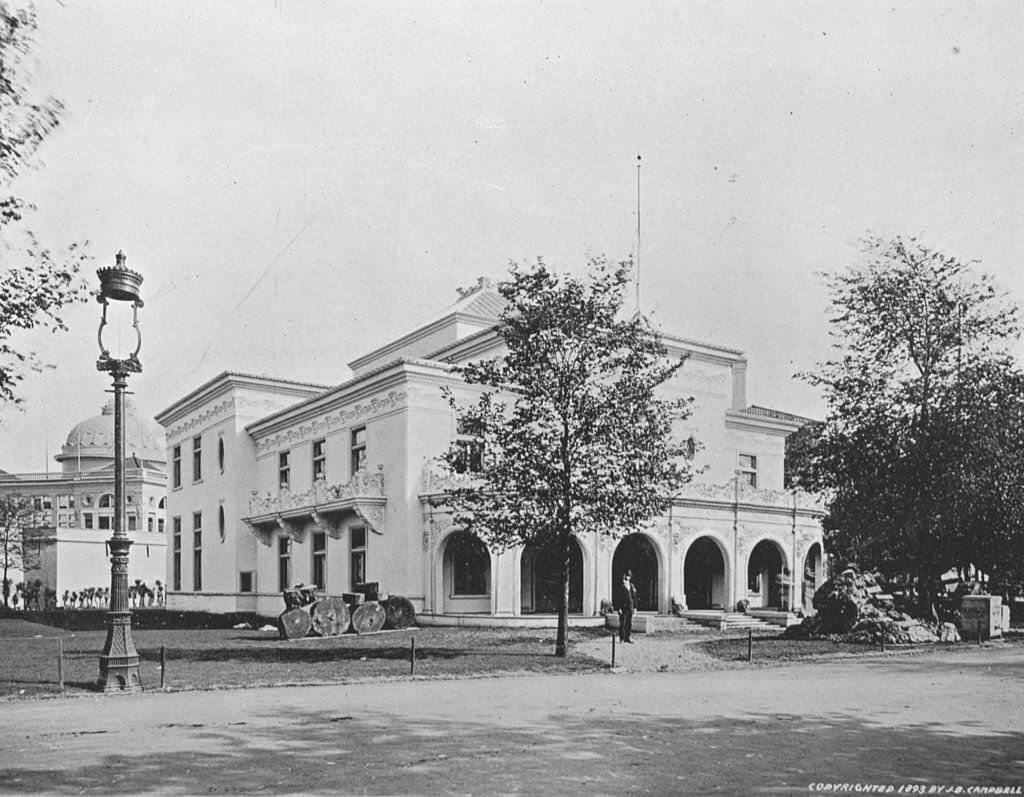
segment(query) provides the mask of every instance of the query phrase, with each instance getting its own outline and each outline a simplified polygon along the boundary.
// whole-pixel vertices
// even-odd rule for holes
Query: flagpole
[[[641,281],[641,273],[640,269],[641,259],[641,205],[640,201],[641,197],[640,188],[641,172],[641,156],[638,152],[637,159],[637,176],[636,215],[636,272],[635,279],[636,301],[636,313],[639,317],[641,313],[641,295],[640,291]]]

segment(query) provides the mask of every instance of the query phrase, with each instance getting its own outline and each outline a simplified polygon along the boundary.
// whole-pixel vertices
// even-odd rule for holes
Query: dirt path
[[[13,702],[0,706],[6,732],[0,751],[0,793],[331,794],[605,794],[808,793],[808,784],[820,782],[907,785],[1024,785],[1024,665],[1019,647],[994,648],[969,655],[950,654],[726,671],[653,672],[389,683]],[[644,656],[640,643],[628,655]]]

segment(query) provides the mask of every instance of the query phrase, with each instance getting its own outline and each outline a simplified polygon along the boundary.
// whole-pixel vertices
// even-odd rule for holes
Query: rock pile
[[[874,575],[848,568],[837,576],[825,582],[814,595],[813,604],[816,614],[805,619],[801,624],[789,627],[785,635],[792,638],[828,637],[841,641],[878,644],[883,641],[894,644],[905,643],[935,642],[939,640],[938,632],[927,624],[897,609],[892,596],[886,593]]]

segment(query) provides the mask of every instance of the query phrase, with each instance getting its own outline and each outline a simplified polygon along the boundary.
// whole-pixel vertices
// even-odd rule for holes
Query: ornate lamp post
[[[97,298],[103,309],[98,334],[100,353],[96,369],[111,373],[113,379],[114,407],[115,510],[113,535],[108,541],[111,558],[111,588],[107,638],[100,657],[98,686],[105,692],[140,692],[142,688],[139,672],[139,658],[131,636],[131,616],[128,593],[128,572],[129,550],[132,543],[125,531],[126,505],[124,461],[125,437],[124,398],[128,375],[143,370],[138,357],[142,342],[137,310],[144,305],[139,293],[143,276],[127,268],[124,252],[118,252],[115,266],[97,270],[100,286]],[[109,301],[131,302],[133,327],[136,339],[135,349],[124,359],[113,358],[103,340]]]

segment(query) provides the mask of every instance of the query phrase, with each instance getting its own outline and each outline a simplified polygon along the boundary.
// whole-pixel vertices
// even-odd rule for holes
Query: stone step
[[[775,622],[744,613],[709,610],[683,612],[685,618],[703,625],[721,630],[738,631],[748,630],[777,633],[780,627],[784,627],[781,622]]]

